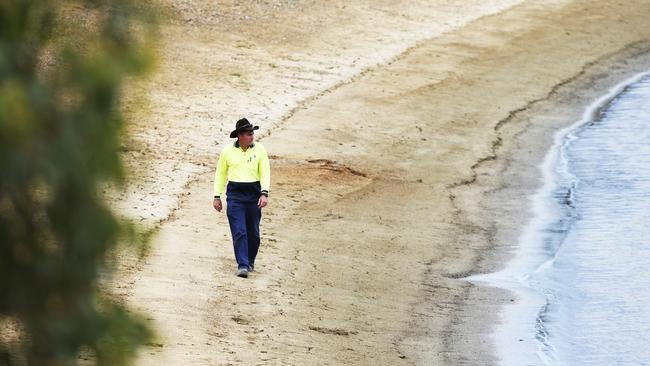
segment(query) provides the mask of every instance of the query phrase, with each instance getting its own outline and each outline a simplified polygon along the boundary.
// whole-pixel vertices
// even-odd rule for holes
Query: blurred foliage
[[[124,177],[119,155],[120,139],[124,122],[119,110],[120,90],[127,77],[141,75],[151,67],[155,25],[152,9],[141,0],[71,1],[1,0],[0,5],[0,327],[0,364],[33,365],[76,365],[81,352],[98,365],[120,365],[132,363],[137,348],[152,337],[147,324],[102,290],[99,283],[115,268],[110,253],[119,241],[137,244],[141,241],[130,223],[117,218],[103,200],[100,190],[108,184],[120,185]],[[15,337],[14,341],[1,341],[8,333]]]

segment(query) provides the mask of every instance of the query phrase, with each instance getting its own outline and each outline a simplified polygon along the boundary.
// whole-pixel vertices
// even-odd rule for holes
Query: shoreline
[[[513,172],[498,168],[504,161],[532,171],[546,141],[536,139],[526,154],[506,154],[520,143],[519,134],[536,132],[541,136],[563,120],[551,118],[541,106],[565,92],[575,99],[580,90],[565,90],[626,46],[650,37],[650,27],[642,15],[650,3],[596,4],[587,1],[527,2],[499,13],[477,19],[457,29],[424,42],[390,64],[378,67],[304,105],[262,141],[273,158],[274,181],[271,205],[264,213],[262,252],[253,277],[245,282],[235,277],[226,220],[209,208],[211,169],[204,168],[194,183],[184,188],[178,211],[158,231],[152,254],[134,275],[134,281],[119,290],[134,309],[147,312],[161,332],[157,346],[142,350],[139,365],[178,364],[245,364],[258,362],[276,364],[492,364],[497,362],[488,334],[501,303],[510,301],[509,294],[472,286],[459,278],[497,266],[510,241],[500,240],[518,230],[516,219],[497,231],[489,217],[524,219],[515,199],[501,188],[490,198],[500,214],[490,214],[483,197],[493,183],[513,177]],[[523,191],[536,185],[534,174],[505,184],[505,188]],[[216,143],[195,159],[207,166]],[[212,107],[201,101],[198,112],[214,118]],[[535,122],[519,120],[528,114],[550,119]],[[244,67],[241,57],[228,66]]]
[[[492,220],[489,225],[494,228],[493,238],[494,246],[488,260],[483,258],[481,266],[486,272],[480,270],[466,278],[474,287],[470,288],[468,297],[482,301],[468,300],[461,312],[485,312],[485,305],[477,305],[493,294],[498,300],[487,306],[490,312],[498,308],[497,315],[484,323],[494,325],[482,327],[491,337],[500,361],[505,365],[538,365],[547,364],[541,359],[527,359],[522,357],[538,354],[535,330],[535,315],[542,305],[537,299],[541,297],[520,284],[514,276],[523,276],[531,270],[524,262],[536,261],[529,257],[534,255],[535,248],[526,248],[524,243],[531,239],[531,225],[540,220],[539,200],[549,196],[551,169],[561,143],[566,136],[593,119],[593,115],[597,113],[629,85],[648,73],[650,69],[650,41],[644,47],[637,50],[625,50],[594,64],[579,77],[563,85],[557,92],[557,97],[547,100],[525,115],[517,118],[530,125],[539,124],[541,120],[555,120],[551,125],[535,131],[520,131],[511,144],[520,146],[505,151],[501,158],[507,161],[518,155],[530,155],[531,142],[543,140],[546,144],[533,143],[538,150],[547,147],[544,155],[537,165],[531,166],[529,160],[525,163],[521,157],[496,168],[514,180],[507,183],[501,181],[492,185],[481,203],[488,210],[508,219],[516,216],[503,209],[503,196],[527,203],[526,215],[520,215],[515,228],[506,220]],[[519,351],[515,354],[509,353],[515,345]],[[568,112],[570,117],[558,116]],[[528,322],[528,326],[522,325],[521,320]],[[607,75],[607,70],[616,70]]]
[[[505,264],[504,268],[499,271],[480,275],[470,276],[467,280],[479,286],[492,287],[506,290],[520,300],[514,303],[505,304],[499,317],[501,321],[494,331],[498,353],[505,365],[521,365],[540,356],[539,364],[547,364],[550,360],[550,356],[538,351],[539,346],[537,324],[539,313],[547,300],[544,296],[533,289],[525,278],[545,265],[551,260],[555,253],[549,257],[547,253],[542,254],[543,248],[532,246],[532,242],[540,246],[544,238],[539,231],[551,221],[565,221],[553,215],[549,217],[549,206],[554,206],[552,194],[558,189],[557,175],[554,171],[560,162],[561,149],[565,146],[568,137],[594,120],[594,116],[605,108],[629,86],[637,82],[648,75],[650,68],[650,57],[646,57],[644,71],[614,85],[611,89],[587,106],[580,119],[555,132],[553,136],[553,143],[539,166],[542,186],[526,199],[531,205],[531,218],[522,230],[522,234],[517,241],[514,257]],[[515,344],[519,347],[516,355],[509,352]],[[520,340],[531,349],[522,351]],[[553,214],[565,215],[558,211]]]

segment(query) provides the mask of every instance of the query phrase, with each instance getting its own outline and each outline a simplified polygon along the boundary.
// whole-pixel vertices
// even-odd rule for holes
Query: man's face
[[[253,142],[254,138],[254,132],[252,131],[247,131],[249,132],[245,132],[238,134],[238,137],[240,146],[246,147],[250,146]]]

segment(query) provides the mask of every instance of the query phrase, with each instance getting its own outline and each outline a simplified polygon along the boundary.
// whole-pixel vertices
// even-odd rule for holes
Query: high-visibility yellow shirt
[[[262,192],[268,194],[270,186],[270,165],[268,156],[266,150],[259,142],[255,142],[244,151],[236,142],[225,147],[219,157],[215,173],[214,184],[214,197],[220,197],[225,191],[226,182],[249,183],[256,182],[260,182]]]

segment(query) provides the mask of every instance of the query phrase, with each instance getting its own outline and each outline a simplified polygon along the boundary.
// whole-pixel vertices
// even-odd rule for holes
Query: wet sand
[[[178,16],[165,32],[162,68],[147,84],[133,87],[132,108],[142,87],[151,88],[148,113],[134,114],[133,139],[124,150],[128,165],[145,171],[126,197],[116,203],[124,212],[159,228],[146,263],[125,267],[115,290],[137,309],[147,312],[159,330],[160,340],[141,353],[140,365],[167,364],[496,364],[489,332],[502,303],[510,301],[507,293],[476,288],[461,279],[465,275],[493,269],[503,264],[527,213],[521,199],[538,187],[535,167],[552,142],[552,131],[575,120],[591,96],[647,62],[650,2],[632,1],[617,5],[578,1],[528,1],[479,18],[482,10],[461,22],[453,4],[441,2],[437,8],[418,1],[400,7],[381,2],[378,13],[370,3],[346,10],[342,1],[327,6],[299,2],[279,13],[231,8],[231,15],[184,9],[201,3],[185,1],[170,11]],[[226,219],[211,208],[212,167],[234,121],[243,113],[262,126],[261,140],[272,156],[273,173],[270,206],[264,210],[261,253],[254,273],[248,280],[237,279]],[[445,19],[452,25],[429,34],[411,31]],[[263,36],[249,30],[278,24],[293,25]],[[293,48],[274,41],[276,36],[297,40]],[[196,25],[192,23],[212,15],[213,20]],[[375,26],[391,19],[393,28]],[[476,4],[463,3],[466,11]]]
[[[549,97],[533,103],[527,108],[514,114],[508,125],[501,128],[503,140],[497,158],[481,165],[477,170],[479,178],[472,186],[462,188],[464,214],[485,232],[486,249],[480,252],[476,268],[472,270],[472,274],[493,272],[500,269],[513,256],[520,241],[520,236],[533,215],[531,196],[543,185],[539,166],[552,144],[555,133],[581,119],[586,108],[620,82],[639,73],[650,69],[650,55],[647,44],[641,43],[614,54],[604,57],[571,80],[557,87]],[[506,318],[517,319],[517,315],[510,313],[521,300],[517,295],[499,289],[471,286],[466,289],[463,302],[455,313],[451,326],[453,335],[448,341],[452,364],[477,364],[476,358],[466,357],[467,349],[484,349],[491,356],[495,353],[491,331],[496,323]],[[519,337],[499,340],[499,344],[517,344],[516,353],[536,354],[538,345],[533,339],[535,330],[531,328],[529,344],[522,344]],[[531,365],[540,364],[537,360],[529,360]]]

